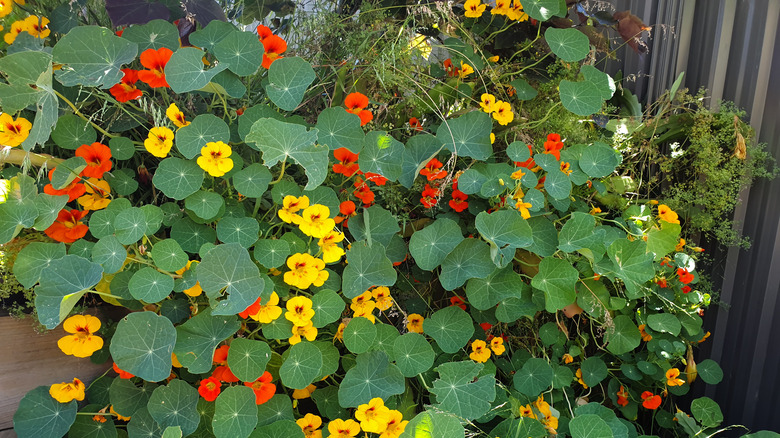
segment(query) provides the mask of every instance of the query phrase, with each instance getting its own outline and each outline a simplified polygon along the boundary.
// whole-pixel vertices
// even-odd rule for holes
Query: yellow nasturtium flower
[[[160,158],[165,158],[168,154],[173,145],[174,133],[168,127],[152,127],[149,132],[148,137],[144,142],[145,149],[154,156]]]
[[[318,330],[313,325],[312,321],[308,321],[305,325],[294,325],[291,330],[293,335],[288,339],[290,345],[294,345],[300,342],[304,338],[310,342],[315,340],[318,333]]]
[[[667,205],[661,204],[658,208],[658,218],[666,222],[676,224],[680,224],[677,213],[672,210]]]
[[[470,18],[477,18],[481,17],[485,10],[487,5],[482,3],[481,0],[467,0],[464,5],[465,17]]]
[[[339,419],[335,419],[328,424],[329,436],[333,438],[349,438],[354,437],[359,434],[361,429],[359,424],[355,421],[350,419],[345,420]]]
[[[110,194],[110,187],[107,181],[101,180],[94,178],[89,178],[87,184],[85,184],[86,194],[78,198],[77,201],[84,209],[93,211],[103,209],[107,207],[112,200],[108,197]]]
[[[305,438],[322,438],[322,431],[319,429],[322,425],[322,420],[319,416],[309,413],[308,413],[302,418],[296,420],[296,424],[303,430]]]
[[[468,64],[461,62],[461,67],[458,73],[459,77],[459,78],[463,79],[474,72],[474,69]]]
[[[487,113],[492,113],[495,109],[496,99],[494,95],[487,93],[483,93],[480,98],[480,106],[483,111]]]
[[[102,338],[93,334],[102,327],[99,319],[90,315],[73,315],[65,320],[63,324],[63,329],[67,332],[73,334],[62,337],[58,341],[58,347],[66,354],[82,358],[91,356],[96,351],[102,348],[104,343]]]
[[[234,165],[233,161],[229,158],[232,153],[230,146],[221,141],[209,142],[201,149],[201,155],[197,159],[197,164],[210,175],[214,177],[220,177],[224,175],[232,169]]]
[[[24,19],[25,30],[34,37],[39,38],[47,38],[50,34],[50,30],[48,27],[49,19],[45,17],[40,17],[32,15]]]
[[[406,327],[408,331],[416,333],[421,334],[423,333],[423,329],[424,317],[418,314],[414,313],[415,314],[409,314],[407,318],[408,322]]]
[[[85,386],[83,382],[76,378],[75,377],[71,383],[65,382],[51,385],[49,389],[49,394],[56,400],[61,403],[68,403],[74,400],[81,401],[85,398]]]
[[[390,409],[384,405],[382,398],[378,397],[370,399],[369,403],[359,405],[355,413],[355,419],[359,421],[361,429],[365,432],[376,433],[382,433],[386,428],[387,422],[391,419]]]
[[[468,356],[474,361],[482,363],[487,362],[491,355],[491,351],[487,346],[486,342],[482,340],[476,340],[471,343],[472,353]]]
[[[313,305],[312,300],[303,296],[297,296],[288,300],[286,304],[287,311],[285,314],[285,318],[292,322],[295,326],[305,326],[310,322],[315,313],[312,307]]]
[[[189,125],[191,122],[185,120],[185,117],[182,111],[181,112],[175,103],[171,103],[166,111],[166,115],[168,119],[172,121],[177,128],[181,128]]]
[[[306,196],[297,197],[290,195],[286,195],[283,200],[283,208],[278,211],[278,217],[287,223],[299,223],[301,218],[298,214],[299,211],[309,207],[309,198]]]
[[[501,125],[506,125],[511,122],[514,118],[514,114],[512,111],[510,102],[501,101],[497,101],[494,108],[495,108],[492,114],[493,118]]]
[[[344,240],[344,234],[335,230],[330,230],[323,237],[319,239],[318,244],[322,251],[322,260],[326,263],[338,262],[345,253],[344,249],[337,245],[338,243]]]
[[[680,370],[676,368],[670,368],[665,374],[667,381],[667,386],[681,386],[686,383],[684,380],[679,378]]]
[[[328,232],[333,230],[335,226],[335,220],[329,217],[330,215],[330,211],[328,207],[320,204],[314,204],[303,210],[300,220],[298,224],[302,232],[308,236],[320,239],[325,236]]]
[[[368,290],[353,298],[349,308],[355,312],[359,312],[366,308],[370,308],[372,312],[375,307],[376,309],[376,303],[372,300],[373,296],[371,292]]]
[[[275,291],[273,291],[267,303],[263,304],[261,303],[259,311],[253,315],[250,315],[251,318],[261,323],[266,324],[270,323],[277,319],[282,313],[282,309],[278,306],[279,298]]]
[[[329,272],[324,270],[326,264],[322,260],[314,257],[306,253],[297,253],[292,255],[288,258],[286,263],[290,271],[284,273],[284,282],[300,289],[305,289],[313,285],[316,287],[322,286],[329,276]]]
[[[391,307],[393,302],[391,297],[389,288],[385,286],[380,286],[375,288],[372,292],[373,297],[376,302],[376,308],[382,311],[388,310]]]
[[[501,337],[494,337],[490,342],[490,348],[495,355],[501,355],[505,352],[506,348],[503,344],[503,338]]]
[[[401,412],[397,410],[390,410],[390,417],[386,424],[385,429],[379,436],[379,438],[398,438],[404,431],[409,421],[403,420],[403,416]]]
[[[20,117],[14,120],[12,116],[8,113],[0,114],[0,146],[7,146],[14,147],[18,146],[26,140],[29,135],[32,125],[27,119]]]

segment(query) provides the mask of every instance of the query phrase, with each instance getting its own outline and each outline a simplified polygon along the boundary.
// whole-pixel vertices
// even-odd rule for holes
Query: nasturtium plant
[[[0,242],[15,259],[12,272],[22,287],[33,289],[37,320],[47,328],[69,333],[57,342],[63,352],[105,363],[108,371],[93,382],[49,382],[25,395],[13,420],[19,437],[101,436],[214,437],[456,437],[637,436],[657,426],[694,433],[719,426],[723,417],[714,401],[702,397],[687,405],[677,398],[699,383],[718,384],[724,373],[714,361],[698,359],[695,348],[708,337],[701,315],[713,299],[689,225],[690,212],[656,193],[643,199],[628,170],[639,160],[613,125],[640,132],[640,120],[627,121],[616,108],[628,87],[599,70],[606,27],[556,0],[440,5],[451,10],[431,15],[427,5],[406,5],[409,21],[368,1],[356,20],[324,20],[325,33],[287,18],[293,5],[282,2],[184,2],[182,7],[93,2],[74,8],[65,0],[1,6],[5,45],[0,46],[0,133],[3,199],[0,203]],[[408,23],[433,21],[443,45]]]

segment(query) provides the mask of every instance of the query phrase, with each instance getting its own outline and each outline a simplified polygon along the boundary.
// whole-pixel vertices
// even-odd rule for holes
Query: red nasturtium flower
[[[64,209],[59,212],[57,219],[45,232],[51,238],[60,242],[68,243],[72,243],[86,235],[88,230],[88,226],[79,221],[87,215],[88,211],[70,210]]]
[[[213,363],[219,365],[226,365],[230,347],[229,345],[222,345],[215,350],[213,358]]]
[[[487,332],[492,329],[493,325],[491,323],[487,322],[484,322],[479,324],[482,329],[486,332]]]
[[[213,377],[210,377],[205,379],[201,380],[200,385],[198,389],[198,393],[207,401],[212,402],[217,398],[221,391],[221,382]]]
[[[544,154],[552,154],[558,160],[560,160],[560,152],[563,148],[564,144],[561,139],[560,135],[556,133],[552,133],[547,136],[547,140],[544,144]]]
[[[353,153],[346,148],[339,148],[334,151],[334,156],[338,163],[335,163],[332,168],[334,173],[342,174],[346,177],[350,177],[359,171],[359,167],[357,163],[359,156],[358,154]]]
[[[129,379],[133,377],[134,377],[134,375],[130,373],[119,368],[115,361],[113,364],[113,370],[117,373],[119,378],[122,379]]]
[[[267,371],[265,371],[262,376],[253,382],[244,382],[244,385],[253,389],[256,397],[256,404],[259,405],[264,403],[271,399],[276,392],[276,388],[275,384],[271,383],[272,379],[272,375]]]
[[[269,69],[272,63],[277,59],[281,59],[283,54],[287,49],[287,42],[279,36],[271,34],[262,38],[261,41],[264,47],[264,51],[262,65],[264,68]]]
[[[88,166],[82,170],[80,176],[99,179],[103,177],[104,173],[110,171],[112,167],[111,159],[112,155],[109,147],[100,143],[96,142],[89,145],[84,144],[75,151],[75,156],[84,158]]]
[[[354,196],[362,201],[365,207],[366,206],[372,205],[375,199],[375,195],[368,186],[362,179],[358,177],[355,182],[353,186],[357,188],[353,193]]]
[[[460,71],[460,69],[459,69],[453,65],[451,58],[449,58],[442,62],[445,69],[445,70],[450,77],[455,77],[459,75]]]
[[[450,298],[450,306],[455,306],[459,307],[465,311],[467,307],[465,302],[463,298],[457,295],[455,296]]]
[[[429,184],[426,184],[424,189],[422,193],[422,197],[420,201],[425,208],[430,208],[437,204],[438,201],[437,198],[439,194],[439,190],[430,186]]]
[[[162,47],[156,50],[154,49],[146,49],[140,56],[140,62],[148,70],[142,70],[137,72],[138,79],[144,82],[153,88],[169,87],[165,75],[164,70],[166,65],[173,53],[170,49]]]
[[[80,179],[76,178],[68,185],[62,189],[58,190],[54,188],[52,184],[47,184],[44,188],[44,193],[55,196],[66,195],[70,196],[69,197],[68,203],[80,197],[86,193],[86,188],[84,184],[80,183]],[[53,176],[54,168],[49,171],[48,176],[51,182]]]
[[[257,300],[243,311],[238,314],[240,317],[245,319],[250,317],[251,315],[255,315],[261,310],[262,306],[261,301],[261,297],[258,297]]]
[[[629,401],[628,399],[629,395],[628,391],[621,385],[619,390],[617,393],[617,402],[620,406],[624,406],[624,407],[628,405]]]
[[[109,90],[116,100],[120,102],[126,102],[140,98],[142,96],[143,92],[136,87],[135,84],[138,80],[137,71],[132,69],[121,69],[124,75],[120,83],[114,85]]]
[[[682,287],[682,292],[686,294],[690,292],[692,290],[690,286],[686,285]]]
[[[454,210],[459,213],[468,208],[468,203],[467,201],[468,195],[457,189],[453,189],[452,196],[453,199],[449,201],[448,205]]]
[[[361,121],[361,126],[363,126],[372,120],[373,120],[373,115],[370,111],[365,109],[369,103],[368,97],[363,94],[358,92],[354,92],[346,96],[344,103],[348,112],[358,115]]]
[[[655,395],[648,391],[644,391],[641,396],[643,401],[642,406],[647,409],[654,410],[660,406],[662,402],[660,395]]]
[[[680,282],[686,285],[690,283],[694,280],[694,275],[691,273],[686,269],[682,268],[678,268],[677,270],[677,274]]]
[[[356,215],[356,206],[354,202],[347,200],[348,201],[341,202],[339,208],[340,215],[334,218],[335,223],[340,224],[338,223],[344,222],[345,225],[348,225],[349,218]]]
[[[533,158],[533,147],[530,143],[527,146],[529,150],[529,158],[525,161],[521,162],[517,162],[513,163],[517,166],[529,169],[532,169],[537,166]]]
[[[230,383],[234,383],[239,381],[238,377],[235,376],[227,365],[221,365],[216,367],[211,376],[212,377],[222,382]]]
[[[417,118],[415,117],[410,117],[409,122],[410,128],[416,131],[422,131],[423,129],[421,124]]]
[[[379,174],[370,172],[367,172],[363,174],[364,177],[367,182],[369,181],[379,186],[383,186],[388,182],[387,178]]]
[[[262,25],[258,25],[256,29],[258,34],[259,39],[261,42],[266,38],[273,35],[273,34],[272,30],[268,27],[264,25],[260,24]]]
[[[426,177],[428,181],[432,181],[443,178],[447,176],[447,171],[440,169],[444,166],[438,159],[432,158],[419,173]]]

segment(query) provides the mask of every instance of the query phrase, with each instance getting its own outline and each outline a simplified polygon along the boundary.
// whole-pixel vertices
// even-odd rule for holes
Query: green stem
[[[282,163],[279,176],[276,180],[272,181],[269,185],[273,185],[279,183],[282,179],[285,173],[286,165],[286,161],[287,159],[286,156]]]
[[[112,134],[108,132],[98,125],[92,121],[82,113],[79,110],[72,102],[56,90],[52,91],[73,110],[75,114],[92,125],[95,129],[104,135],[110,138],[118,137],[116,134]]]

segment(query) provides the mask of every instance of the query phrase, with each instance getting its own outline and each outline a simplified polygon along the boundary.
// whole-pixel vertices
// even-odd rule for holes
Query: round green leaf
[[[344,341],[345,345],[349,351],[355,354],[364,353],[370,349],[376,337],[377,330],[374,324],[366,318],[362,317],[352,318],[344,331]]]
[[[257,240],[260,229],[260,225],[256,219],[249,217],[236,218],[230,217],[223,217],[217,224],[217,236],[220,241],[224,243],[235,243],[245,248],[252,246]]]
[[[639,346],[641,339],[641,335],[637,327],[628,315],[618,315],[613,319],[614,329],[608,330],[605,337],[608,343],[607,348],[612,353],[617,355],[624,354]]]
[[[40,280],[42,271],[54,260],[64,257],[66,254],[66,249],[64,243],[55,243],[32,242],[20,250],[13,265],[13,273],[17,280],[26,288],[31,288]]]
[[[578,415],[571,419],[569,424],[569,428],[572,438],[613,438],[613,432],[605,420],[594,414],[586,414],[582,415]]]
[[[485,277],[491,273],[495,267],[491,261],[489,245],[480,240],[470,238],[462,241],[446,256],[441,265],[441,273],[439,277],[442,287],[446,290],[453,290],[463,285],[468,279]]]
[[[358,163],[361,170],[379,174],[393,181],[397,180],[401,175],[403,158],[405,150],[403,144],[384,131],[371,131],[365,136],[362,150],[359,155]]]
[[[674,336],[678,336],[681,329],[680,321],[672,314],[652,314],[647,316],[647,323],[649,327],[656,331],[668,333]]]
[[[322,354],[317,347],[308,342],[301,342],[289,348],[289,354],[279,370],[279,374],[284,386],[293,389],[304,389],[318,377],[323,363],[322,358]]]
[[[205,49],[211,53],[214,49],[215,45],[220,41],[232,33],[237,32],[236,28],[233,24],[219,20],[212,20],[203,28],[192,33],[189,38],[191,43],[197,46]]]
[[[74,150],[85,144],[89,145],[97,140],[97,132],[88,122],[73,114],[65,114],[58,119],[55,129],[51,133],[52,140],[59,146],[66,149]]]
[[[214,45],[213,51],[219,62],[227,64],[229,70],[240,76],[248,76],[254,74],[262,64],[264,49],[263,45],[255,34],[248,32],[231,32]]]
[[[579,160],[580,169],[592,178],[602,178],[607,176],[613,172],[619,163],[619,155],[609,146],[601,142],[596,142],[591,145],[585,147]]]
[[[216,233],[213,228],[203,225],[196,224],[188,218],[183,218],[173,223],[171,230],[170,237],[179,243],[182,249],[189,253],[197,253],[203,245],[208,243],[213,244],[216,239]]]
[[[262,376],[265,370],[267,364],[271,357],[271,351],[268,345],[264,342],[257,340],[253,340],[242,338],[236,338],[231,342],[227,360],[228,365],[233,373],[241,380],[247,382],[252,382]]]
[[[544,187],[548,194],[552,199],[559,200],[568,199],[571,193],[572,184],[568,176],[558,169],[553,169],[547,173],[546,178],[544,183]],[[538,207],[538,205],[534,205],[534,207]]]
[[[305,92],[308,87],[315,79],[316,75],[310,64],[301,58],[297,57],[285,57],[275,60],[271,65],[268,75],[269,84],[266,87],[266,92],[273,103],[283,110],[288,111],[294,111],[302,101]]]
[[[590,45],[588,37],[582,32],[574,28],[559,29],[554,27],[549,27],[545,32],[545,39],[549,46],[552,52],[565,62],[577,62],[587,57],[590,51]]]
[[[75,180],[86,167],[86,160],[82,157],[77,156],[68,159],[62,162],[55,167],[51,180],[52,186],[56,189],[60,190]]]
[[[118,160],[126,160],[131,159],[135,152],[135,148],[131,140],[127,138],[123,137],[114,137],[109,140],[109,146],[111,150],[112,158]]]
[[[343,379],[338,391],[338,397],[339,405],[344,408],[355,407],[368,402],[373,398],[379,397],[385,400],[390,396],[403,393],[405,389],[405,378],[398,368],[390,363],[387,354],[382,351],[371,351],[357,356],[355,366],[349,369]]]
[[[326,289],[318,292],[312,297],[312,307],[315,313],[312,318],[312,322],[315,328],[321,328],[339,319],[345,307],[345,303],[339,294],[332,290]]]
[[[188,435],[194,432],[198,427],[201,417],[197,409],[199,395],[196,389],[188,383],[179,379],[174,379],[169,382],[167,386],[160,386],[154,390],[149,400],[147,408],[150,415],[163,429],[170,427],[180,427],[183,435]]]
[[[129,438],[154,437],[158,437],[162,438],[163,431],[157,422],[150,415],[146,407],[142,407],[133,414],[130,421],[127,425],[127,430]]]
[[[44,230],[51,226],[57,218],[60,211],[64,208],[68,201],[68,196],[66,195],[54,196],[42,193],[36,197],[35,205],[38,211],[38,216],[35,220],[33,227],[38,230]],[[25,219],[17,220],[17,225],[21,223],[29,223],[29,219],[24,218]],[[30,209],[30,216],[32,216],[32,212]]]
[[[364,209],[351,220],[349,222],[349,230],[355,240],[365,240],[371,244],[376,241],[386,248],[388,247],[393,237],[400,229],[397,219],[388,211],[377,205]]]
[[[425,410],[414,417],[407,425],[404,431],[399,438],[426,438],[430,437],[465,438],[465,430],[460,420],[457,416],[450,414],[437,412],[429,410]],[[503,437],[505,435],[498,435]]]
[[[213,142],[222,141],[226,143],[230,140],[230,133],[228,125],[221,119],[212,114],[200,114],[194,118],[190,124],[181,128],[176,132],[175,139],[176,147],[187,159],[191,159],[201,154],[201,150],[209,142]]]
[[[268,168],[258,163],[254,163],[232,175],[232,179],[235,189],[244,196],[255,198],[261,197],[266,191],[268,187],[268,183],[272,180],[272,176]]]
[[[567,260],[557,259],[548,257],[541,260],[539,267],[539,273],[533,278],[531,283],[533,287],[542,290],[545,294],[546,308],[548,312],[555,312],[574,302],[576,297],[575,288],[576,281],[580,277],[578,272]]]
[[[586,81],[580,82],[573,82],[566,80],[561,80],[559,87],[561,101],[564,107],[575,114],[582,116],[589,116],[601,110],[603,103],[599,89],[594,83]]]
[[[718,404],[713,400],[707,397],[701,397],[691,401],[691,412],[696,420],[700,422],[702,426],[708,428],[717,427],[722,423],[724,418],[721,410]]]
[[[205,53],[198,49],[190,47],[183,47],[174,52],[165,67],[165,73],[166,79],[170,86],[171,90],[178,94],[201,89],[206,86],[215,75],[221,71],[226,69],[228,65],[220,64],[206,70],[202,60]]]
[[[14,414],[13,419],[14,429],[17,434],[22,437],[59,438],[65,435],[75,420],[77,409],[77,404],[76,400],[66,403],[60,403],[50,396],[48,386],[39,386],[26,394],[19,403],[19,407]]]
[[[146,230],[146,216],[140,208],[132,207],[119,212],[114,219],[113,224],[115,230],[115,234],[120,243],[124,245],[129,245],[134,243],[141,239],[144,235]]]
[[[443,143],[445,148],[460,156],[464,156],[473,158],[477,160],[484,160],[488,158],[492,152],[492,146],[490,142],[490,135],[493,124],[490,116],[482,111],[472,111],[456,119],[445,120],[437,131],[437,138]]]
[[[512,209],[510,210],[500,210],[492,213],[480,212],[477,216],[475,222],[476,227],[483,238],[501,248],[505,247],[520,248],[526,247],[533,243],[532,231],[530,226],[517,210]]]
[[[614,94],[616,90],[615,81],[609,74],[605,73],[590,65],[582,65],[581,71],[586,81],[590,82],[596,85],[601,93],[602,100],[609,100]],[[672,91],[671,96],[675,95]],[[677,78],[681,80],[681,77]]]
[[[189,259],[187,255],[182,249],[178,242],[172,239],[166,239],[155,244],[151,252],[152,259],[157,267],[168,272],[174,272],[185,267]]]
[[[289,244],[286,240],[278,239],[261,239],[254,245],[254,255],[256,260],[264,266],[268,268],[276,268],[284,264],[287,258],[291,253]]]
[[[92,212],[89,218],[89,231],[95,238],[100,239],[114,234],[115,231],[113,223],[116,216],[120,210],[108,209]]]
[[[182,365],[188,369],[190,373],[196,374],[207,373],[211,368],[216,346],[224,340],[238,331],[240,324],[234,316],[220,316],[214,315],[210,308],[203,310],[186,322],[176,328],[176,344],[173,350]]]
[[[108,236],[99,240],[92,248],[92,261],[100,264],[106,274],[111,274],[115,273],[121,269],[127,256],[127,252],[124,246],[120,244],[117,238],[113,236]]]
[[[190,315],[190,307],[189,301],[182,299],[169,299],[171,300],[166,300],[160,303],[160,314],[171,320],[172,323],[177,324],[188,318]]]
[[[293,420],[295,419],[292,406],[292,402],[288,395],[276,393],[270,400],[263,404],[258,406],[258,427],[273,423],[277,421],[288,419]],[[326,388],[318,390],[315,394],[325,390],[332,387],[326,387]],[[337,407],[338,406],[336,401],[335,403]],[[313,393],[312,398],[315,397]]]
[[[284,420],[279,420],[273,423],[257,428],[250,436],[250,438],[305,438],[304,432],[298,424],[292,419],[288,419]]]
[[[496,396],[496,379],[491,375],[479,376],[485,365],[470,361],[448,362],[440,365],[435,369],[440,373],[440,378],[434,382],[430,390],[435,396],[437,402],[436,407],[443,411],[452,413],[468,420],[473,420],[481,417],[490,410],[491,404]]]
[[[538,91],[529,84],[526,80],[522,79],[517,79],[509,83],[515,90],[515,94],[519,100],[532,100],[538,95]],[[514,160],[517,161],[526,161],[524,160]]]
[[[420,268],[424,270],[432,270],[436,268],[456,246],[464,240],[460,228],[455,221],[445,218],[440,218],[421,230],[414,232],[410,240],[409,246],[409,250],[415,261]]]
[[[267,301],[272,291],[268,290],[256,264],[252,261],[247,250],[236,243],[229,243],[216,246],[203,256],[197,270],[198,280],[202,288],[210,299],[215,315],[233,315],[243,311],[260,297]],[[217,301],[222,295],[227,297],[223,300]]]
[[[597,385],[608,376],[608,368],[602,359],[594,356],[595,357],[590,357],[584,360],[581,365],[582,375],[583,380],[587,385],[592,387]]]
[[[710,359],[706,359],[697,365],[698,376],[706,383],[711,384],[717,384],[721,382],[723,378],[723,372],[720,366],[714,361]]]
[[[159,189],[168,197],[178,200],[182,200],[199,190],[203,183],[204,177],[204,171],[193,161],[171,157],[160,162],[152,180],[155,187]]]
[[[441,350],[447,353],[455,353],[467,344],[474,332],[473,322],[470,316],[463,310],[460,307],[452,306],[437,311],[423,322],[423,331],[434,339]]]
[[[176,26],[164,20],[157,19],[144,24],[136,24],[126,28],[122,34],[122,38],[138,44],[138,49],[139,53],[143,53],[146,49],[152,49],[156,50],[163,47],[176,51],[180,47],[179,40],[179,32]]]
[[[321,380],[337,371],[339,367],[339,360],[341,356],[339,349],[335,347],[333,343],[325,341],[313,341],[312,344],[316,346],[320,351],[322,355],[323,363],[319,374],[315,380],[317,381]]]
[[[134,298],[149,303],[155,303],[163,300],[173,291],[174,281],[172,277],[162,273],[151,267],[144,267],[135,273],[128,284],[129,289]]]
[[[117,438],[117,431],[111,414],[106,414],[101,416],[106,420],[103,422],[95,421],[92,416],[84,415],[77,415],[76,419],[68,432],[68,437],[99,438]],[[83,411],[88,412],[96,412],[103,407],[97,404],[91,404],[83,407]],[[40,436],[36,434],[35,436]]]
[[[338,107],[324,109],[318,116],[316,127],[318,130],[318,144],[326,145],[332,150],[340,148],[345,148],[354,153],[359,153],[362,148],[365,136],[364,132],[360,124],[360,119],[357,115],[347,112],[344,108]]]
[[[523,10],[532,18],[538,21],[545,21],[560,13],[560,7],[561,3],[557,0],[526,0],[523,4]]]
[[[594,232],[595,224],[595,217],[590,214],[582,212],[573,212],[569,220],[566,221],[559,234],[559,249],[564,252],[571,253],[582,248],[587,248],[594,244],[603,244],[603,238],[598,239],[604,235]]]
[[[545,359],[537,358],[531,358],[525,362],[522,368],[514,374],[513,379],[514,388],[526,395],[532,398],[537,396],[552,385],[554,373],[549,363]]]
[[[137,386],[133,381],[125,379],[115,378],[109,388],[109,400],[115,410],[124,416],[134,417],[136,412],[140,409],[145,409],[153,391],[158,385],[148,382],[143,382],[141,386]]]
[[[170,375],[171,365],[171,357],[177,337],[176,330],[168,318],[146,311],[132,313],[123,318],[118,324],[110,345],[111,356],[120,368],[145,380],[153,382],[161,381]]]
[[[342,293],[348,298],[354,298],[373,286],[391,286],[395,284],[397,273],[386,255],[383,247],[377,243],[371,246],[364,242],[360,241],[353,244],[346,254],[348,264],[344,270],[342,280],[343,288]]]
[[[106,174],[104,178],[109,184],[112,189],[120,196],[127,196],[135,192],[140,187],[133,169],[123,168],[125,169],[116,169],[110,174]]]
[[[434,362],[435,354],[429,342],[422,335],[415,333],[407,333],[396,338],[393,347],[393,351],[397,366],[401,372],[406,377],[413,377],[430,369]]]
[[[67,87],[81,85],[90,87],[94,86],[106,89],[120,82],[123,76],[121,69],[123,65],[132,63],[138,53],[137,45],[117,36],[110,30],[102,27],[92,26],[78,26],[70,31],[57,42],[52,51],[53,62],[63,64],[67,67],[59,69],[55,74],[59,82]]]
[[[204,220],[209,220],[215,217],[224,206],[224,198],[218,193],[201,190],[189,196],[185,200],[185,207],[193,212],[198,217]]]
[[[66,256],[50,261],[48,266],[42,269],[40,276],[40,283],[35,289],[35,304],[39,321],[49,329],[53,329],[66,318],[72,309],[86,292],[100,281],[104,269],[99,265],[77,255],[66,255]]]
[[[474,278],[469,280],[466,286],[466,293],[468,298],[468,302],[478,310],[487,310],[495,306],[504,299],[521,296],[522,292],[527,286],[520,275],[514,272],[511,267],[505,267],[507,268],[494,270],[490,275],[485,278]]]
[[[223,390],[217,398],[215,402],[215,410],[212,425],[215,437],[247,438],[256,426],[258,412],[254,392],[251,387],[243,386],[230,386]]]

